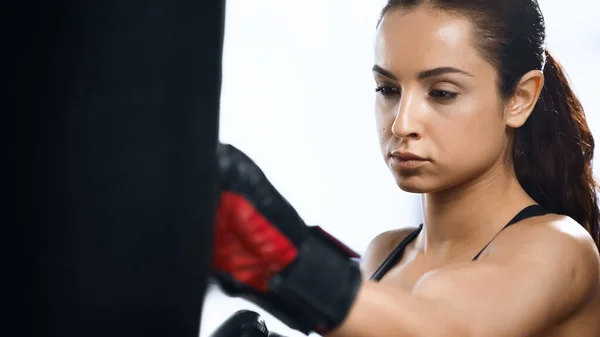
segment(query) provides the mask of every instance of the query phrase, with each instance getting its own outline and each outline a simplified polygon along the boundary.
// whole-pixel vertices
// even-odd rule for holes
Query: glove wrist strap
[[[345,319],[354,301],[360,287],[362,278],[358,264],[339,252],[332,249],[316,236],[309,235],[308,239],[301,246],[298,258],[292,265],[272,279],[269,286],[270,290],[287,303],[294,306],[294,311],[298,311],[303,313],[302,325],[309,324],[312,326],[295,326],[302,331],[310,330],[320,333],[325,333],[334,329]],[[301,324],[297,321],[291,322],[290,326]]]

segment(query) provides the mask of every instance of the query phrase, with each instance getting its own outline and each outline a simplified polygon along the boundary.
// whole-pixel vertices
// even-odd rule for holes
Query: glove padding
[[[357,262],[350,260],[359,256],[316,227],[308,227],[295,210],[274,188],[257,165],[246,155],[231,145],[219,144],[217,154],[219,174],[220,199],[216,215],[215,236],[212,265],[216,279],[227,295],[243,297],[259,305],[289,326],[306,334],[312,332],[325,333],[337,327],[347,315],[361,285],[361,274]]]

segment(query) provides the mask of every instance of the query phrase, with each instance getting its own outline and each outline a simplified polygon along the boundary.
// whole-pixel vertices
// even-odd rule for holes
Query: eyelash
[[[456,93],[445,90],[432,90],[430,93],[431,96],[438,99],[445,100],[451,100],[457,97],[459,95]]]
[[[383,96],[388,96],[394,94],[400,94],[399,89],[394,87],[384,86],[380,86],[376,88],[375,91],[379,93]]]
[[[459,95],[456,93],[445,90],[431,90],[429,95],[436,99],[443,100],[451,100],[457,97]],[[379,93],[385,97],[396,94],[400,94],[399,89],[395,87],[384,86],[380,86],[374,90]]]

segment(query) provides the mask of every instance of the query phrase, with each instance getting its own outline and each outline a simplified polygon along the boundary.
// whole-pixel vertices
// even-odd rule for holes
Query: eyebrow
[[[419,72],[418,76],[417,76],[419,80],[421,80],[433,77],[451,73],[456,73],[465,75],[473,77],[473,75],[465,71],[452,67],[439,67],[435,68],[426,70]],[[372,71],[394,80],[397,80],[397,77],[391,72],[377,65],[374,65]]]

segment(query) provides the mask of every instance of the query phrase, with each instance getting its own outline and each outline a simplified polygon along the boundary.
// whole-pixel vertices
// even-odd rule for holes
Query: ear
[[[516,88],[515,93],[508,103],[505,105],[504,112],[506,124],[512,128],[519,128],[525,123],[532,112],[538,99],[544,84],[544,76],[542,72],[538,70],[532,70],[524,75],[519,82]]]

